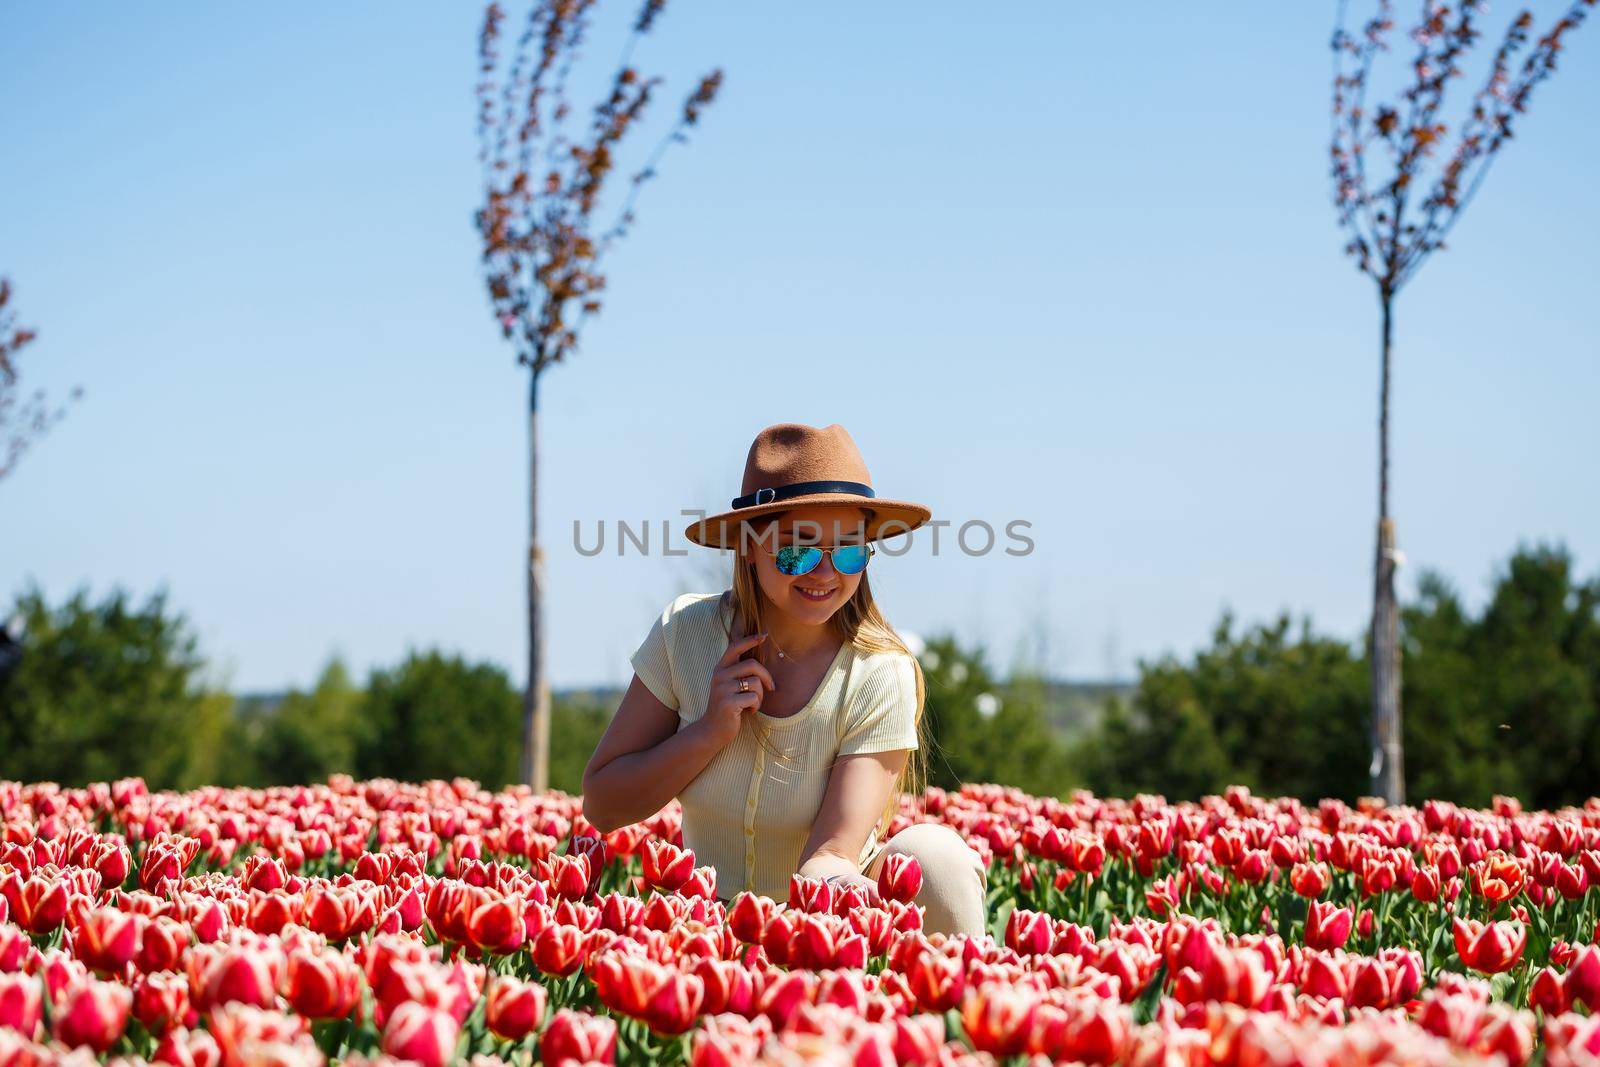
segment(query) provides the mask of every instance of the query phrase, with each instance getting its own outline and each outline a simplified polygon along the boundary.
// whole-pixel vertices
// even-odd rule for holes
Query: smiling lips
[[[823,601],[831,597],[834,592],[833,588],[819,591],[796,585],[794,588],[796,592],[806,599],[818,602]]]

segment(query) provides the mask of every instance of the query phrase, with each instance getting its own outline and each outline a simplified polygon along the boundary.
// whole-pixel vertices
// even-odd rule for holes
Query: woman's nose
[[[836,573],[832,567],[831,558],[831,553],[825,552],[822,557],[817,566],[811,573],[819,577],[831,577]]]

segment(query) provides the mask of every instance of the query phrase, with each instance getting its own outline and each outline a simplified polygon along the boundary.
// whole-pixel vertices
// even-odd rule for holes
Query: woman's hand
[[[714,669],[704,719],[704,729],[724,747],[736,737],[745,714],[759,709],[766,692],[775,690],[776,686],[769,671],[759,661],[739,659],[742,654],[766,639],[767,633],[763,632],[732,641]]]
[[[841,890],[849,886],[855,886],[860,888],[865,892],[868,902],[875,906],[881,906],[883,902],[876,880],[868,877],[863,873],[839,873],[828,875],[825,881],[834,886],[836,891]]]

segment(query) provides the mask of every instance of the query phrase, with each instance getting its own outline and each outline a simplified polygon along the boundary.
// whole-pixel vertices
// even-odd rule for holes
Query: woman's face
[[[863,508],[803,507],[784,512],[749,542],[759,584],[766,597],[775,607],[803,623],[817,625],[824,623],[853,596],[861,581],[862,574],[841,574],[833,568],[831,555],[826,553],[814,569],[802,575],[786,575],[778,569],[774,557],[776,549],[790,544],[813,545],[825,548],[837,545],[861,543],[867,516]]]

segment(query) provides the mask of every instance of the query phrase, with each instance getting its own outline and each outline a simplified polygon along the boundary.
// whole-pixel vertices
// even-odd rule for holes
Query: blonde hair
[[[926,687],[920,662],[882,613],[872,596],[868,574],[863,570],[855,594],[829,618],[829,628],[861,654],[900,652],[911,659],[915,681],[914,721],[918,743],[897,777],[894,790],[876,826],[881,838],[885,836],[905,794],[921,795],[927,780],[926,751],[929,743],[924,722]],[[719,608],[725,630],[731,639],[763,630],[762,607],[765,600],[756,572],[756,563],[740,549],[734,553],[731,588],[723,593]],[[748,716],[757,744],[776,758],[786,758],[767,742],[768,727],[754,715]],[[770,642],[763,642],[754,653],[758,661],[770,668],[773,657]],[[869,527],[873,510],[866,508]],[[781,513],[764,518],[774,522]],[[741,535],[741,547],[750,543]]]

